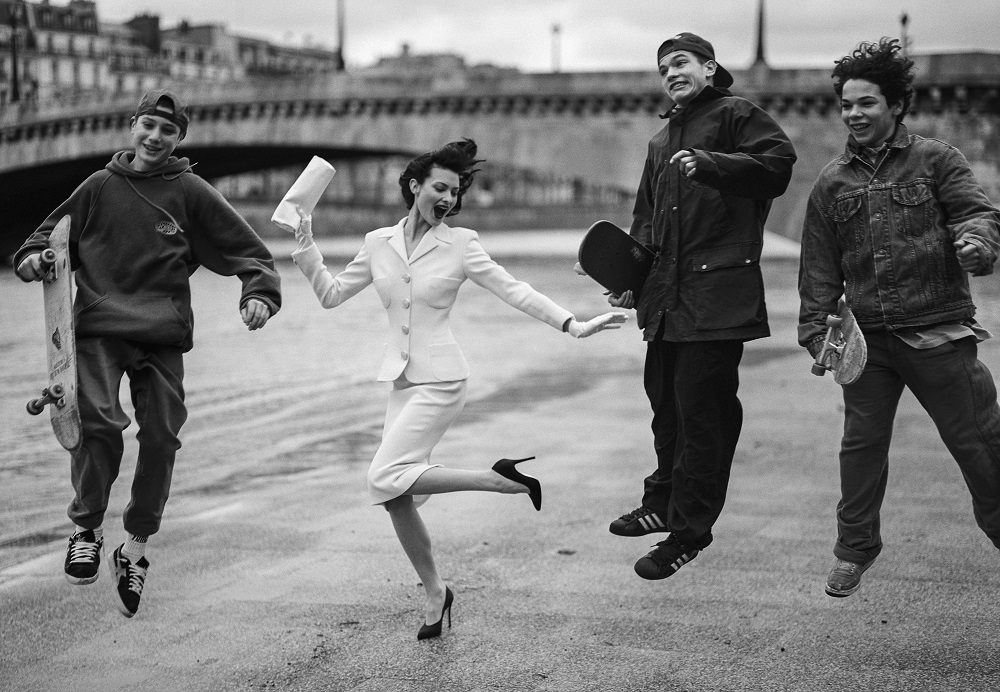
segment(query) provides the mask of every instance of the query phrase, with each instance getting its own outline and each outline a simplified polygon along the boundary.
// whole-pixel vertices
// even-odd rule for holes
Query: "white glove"
[[[300,209],[297,210],[300,218],[298,225],[294,232],[298,250],[304,250],[311,246],[313,242],[311,216],[306,214]]]
[[[591,335],[606,329],[619,329],[621,325],[628,321],[628,314],[619,312],[609,312],[582,323],[574,319],[570,321],[567,332],[576,338],[585,338]]]
[[[301,241],[303,238],[308,239],[312,239],[312,227],[311,216],[299,209],[298,212],[300,219],[298,226],[294,233],[296,238]]]

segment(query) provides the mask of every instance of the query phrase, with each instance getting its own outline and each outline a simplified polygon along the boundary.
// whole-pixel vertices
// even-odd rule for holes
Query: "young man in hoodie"
[[[123,517],[127,537],[109,559],[121,611],[128,618],[137,611],[149,564],[144,554],[147,539],[159,529],[186,412],[183,387],[183,354],[192,347],[193,324],[189,277],[201,264],[222,275],[239,277],[243,285],[239,306],[243,321],[252,330],[261,328],[280,307],[280,284],[271,255],[255,232],[215,189],[192,172],[188,159],[173,157],[173,151],[186,134],[188,123],[187,107],[169,90],[144,94],[131,121],[132,151],[118,152],[102,170],[91,175],[41,225],[13,257],[14,270],[23,281],[39,281],[45,276],[39,258],[55,225],[65,215],[71,216],[70,256],[76,279],[74,314],[79,376],[78,392],[83,431],[81,447],[71,454],[71,481],[76,494],[67,511],[75,526],[63,568],[70,584],[88,584],[97,581],[103,545],[103,522],[112,485],[118,475],[123,453],[122,431],[131,423],[119,404],[119,385],[127,373],[138,426],[139,451],[130,500]]]
[[[637,320],[647,343],[644,384],[653,412],[652,426],[658,466],[645,480],[641,506],[611,523],[610,532],[624,536],[638,536],[667,531],[670,535],[634,565],[641,578],[654,580],[669,577],[713,541],[712,528],[724,506],[731,466],[742,425],[742,407],[738,397],[738,368],[746,341],[769,336],[760,263],[764,225],[772,200],[785,192],[796,157],[791,142],[776,122],[760,107],[727,91],[734,79],[716,60],[711,43],[686,31],[663,42],[656,53],[663,89],[674,104],[666,125],[650,142],[634,209],[630,234],[657,254],[636,306],[632,292],[610,297],[611,305],[637,309]]]

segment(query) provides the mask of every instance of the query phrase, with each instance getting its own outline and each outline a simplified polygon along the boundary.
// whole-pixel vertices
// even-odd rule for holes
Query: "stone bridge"
[[[313,155],[342,160],[415,154],[463,136],[475,138],[484,157],[505,166],[559,175],[593,184],[635,189],[649,139],[663,124],[658,115],[667,107],[656,73],[650,72],[523,74],[509,71],[485,76],[472,71],[453,75],[402,78],[341,74],[296,83],[250,82],[231,87],[178,85],[192,106],[190,132],[177,152],[193,159],[201,176],[211,179],[254,170],[304,163]],[[137,97],[131,94],[89,103],[61,102],[0,114],[0,255],[18,242],[88,174],[103,166],[115,151],[128,147],[129,120]],[[775,203],[769,227],[786,236],[797,237],[807,192],[820,168],[843,149],[844,131],[827,70],[761,70],[734,71],[737,94],[747,96],[771,112],[791,136],[800,157],[790,191]],[[950,141],[966,153],[996,200],[1000,195],[1000,88],[1000,56],[986,55],[987,64],[927,56],[908,125],[913,131]]]

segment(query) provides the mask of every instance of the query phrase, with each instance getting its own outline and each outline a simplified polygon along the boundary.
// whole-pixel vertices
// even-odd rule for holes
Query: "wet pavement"
[[[368,506],[362,477],[379,437],[385,390],[373,381],[385,327],[377,300],[367,292],[336,311],[323,312],[292,265],[282,264],[287,306],[263,331],[247,334],[237,320],[235,280],[195,274],[196,346],[187,361],[189,419],[162,530],[149,543],[150,573],[140,612],[128,621],[112,605],[108,574],[86,588],[68,586],[61,573],[68,525],[66,459],[44,422],[22,413],[43,369],[33,339],[14,335],[0,340],[0,411],[6,424],[0,449],[0,690],[613,690],[702,691],[733,690],[995,690],[1000,687],[999,553],[976,527],[962,476],[912,395],[905,394],[897,419],[883,523],[885,550],[853,597],[833,600],[822,591],[832,559],[838,489],[836,456],[843,413],[837,385],[809,374],[809,356],[795,344],[795,262],[771,257],[765,263],[773,337],[748,344],[740,381],[746,419],[726,504],[712,545],[670,579],[652,583],[636,577],[631,566],[660,537],[620,538],[607,532],[608,522],[639,504],[642,478],[653,465],[648,408],[641,386],[642,342],[634,325],[578,342],[514,311],[476,286],[461,289],[455,330],[473,369],[469,405],[434,453],[436,462],[483,469],[502,456],[537,455],[529,470],[544,483],[544,511],[536,513],[525,496],[460,493],[437,496],[422,507],[442,574],[456,594],[452,625],[439,640],[417,643],[423,593],[382,509]],[[581,316],[603,311],[603,299],[589,280],[572,275],[564,252],[542,257],[510,257],[507,268]],[[2,275],[4,325],[40,301],[30,287]],[[132,467],[125,463],[106,526],[109,544],[117,545]],[[981,283],[979,320],[989,329],[1000,329],[1000,303],[991,284]],[[1000,374],[1000,347],[995,339],[981,345],[981,359]]]

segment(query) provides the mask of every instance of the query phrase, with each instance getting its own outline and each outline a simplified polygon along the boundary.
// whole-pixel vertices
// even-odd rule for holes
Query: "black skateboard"
[[[601,220],[592,225],[585,235],[579,247],[578,256],[579,263],[584,272],[613,294],[620,295],[627,291],[631,290],[636,304],[654,259],[654,254],[624,231],[611,222]]]

